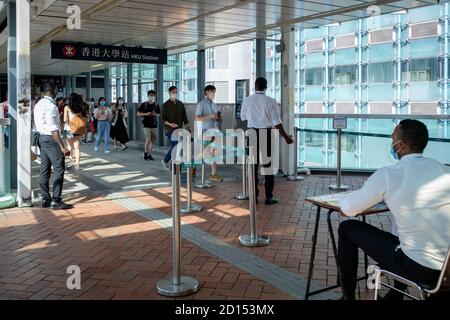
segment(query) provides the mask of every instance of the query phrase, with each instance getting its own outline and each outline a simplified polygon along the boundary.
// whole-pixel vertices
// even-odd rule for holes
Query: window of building
[[[184,87],[184,91],[195,91],[196,89],[196,79],[184,79],[183,83]]]
[[[323,69],[321,68],[309,68],[311,69],[306,69],[306,75],[305,84],[308,85],[322,85],[323,83]]]
[[[379,63],[373,63],[368,65],[368,82],[371,83],[388,83],[394,81],[394,75],[395,67],[393,62],[383,62]]]
[[[402,63],[402,74],[403,80],[418,82],[421,81],[437,81],[440,77],[440,67],[439,62],[437,58],[426,58],[422,59],[414,59],[407,63],[407,62]]]
[[[336,66],[334,70],[334,84],[339,85],[345,85],[354,84],[356,79],[356,66],[354,65],[349,65],[345,66]]]
[[[210,48],[206,50],[207,63],[208,69],[215,69],[216,67],[216,49],[214,48]]]
[[[229,103],[228,98],[229,97],[228,92],[228,81],[217,81],[215,82],[207,82],[207,85],[212,85],[216,87],[216,91],[215,100],[217,103]]]

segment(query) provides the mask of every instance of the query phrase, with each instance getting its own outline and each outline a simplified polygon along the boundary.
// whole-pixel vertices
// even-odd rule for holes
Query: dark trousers
[[[171,146],[170,150],[167,153],[164,159],[164,162],[167,163],[171,160],[172,154],[172,152],[175,147],[178,143],[178,140],[172,141],[172,135],[173,131],[171,131],[166,134],[166,135],[168,139]]]
[[[341,284],[344,295],[347,299],[354,300],[355,296],[358,262],[358,248],[360,248],[369,256],[378,263],[381,268],[387,270],[419,284],[432,287],[436,285],[439,277],[440,271],[431,269],[423,266],[411,259],[403,253],[399,246],[399,238],[390,233],[383,231],[375,227],[361,221],[355,220],[348,220],[341,223],[339,229],[339,240],[338,261],[341,268]],[[395,287],[404,291],[407,286],[399,282],[395,282]]]
[[[271,168],[271,161],[266,164],[262,164],[261,157],[261,152],[267,152],[267,157],[272,157],[271,150],[271,128],[268,129],[255,129],[257,137],[257,151],[256,149],[257,157],[257,163],[254,167],[255,182],[256,192],[256,197],[260,196],[259,195],[258,180],[259,182],[259,167],[261,163],[264,168]],[[265,175],[265,198],[273,198],[273,193],[275,181],[273,173],[270,175]],[[267,138],[266,137],[267,144],[267,148],[261,148],[260,143],[260,134],[263,135],[265,134]]]
[[[39,183],[43,200],[44,201],[60,201],[63,186],[65,167],[65,158],[58,144],[54,140],[52,136],[40,136],[39,141],[41,165],[40,170]],[[50,196],[49,189],[49,182],[52,170],[53,165],[54,184],[53,182],[53,197]]]

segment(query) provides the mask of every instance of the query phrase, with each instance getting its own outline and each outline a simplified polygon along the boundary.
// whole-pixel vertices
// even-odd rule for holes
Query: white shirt
[[[34,110],[34,117],[35,127],[38,132],[42,135],[51,135],[53,131],[60,131],[60,116],[56,105],[53,100],[49,97],[45,96],[35,105]]]
[[[437,270],[442,269],[444,260],[450,243],[450,168],[433,159],[425,158],[420,154],[410,154],[401,158],[399,162],[394,165],[381,168],[368,178],[363,188],[350,194],[341,204],[341,210],[348,216],[355,216],[374,205],[384,200],[393,215],[395,227],[398,233],[401,250],[410,258],[423,266]]]
[[[241,121],[247,121],[247,127],[250,128],[262,129],[263,128],[272,128],[282,123],[281,120],[281,111],[276,100],[270,97],[266,96],[264,92],[258,90],[255,94],[245,98],[242,104],[241,109]]]

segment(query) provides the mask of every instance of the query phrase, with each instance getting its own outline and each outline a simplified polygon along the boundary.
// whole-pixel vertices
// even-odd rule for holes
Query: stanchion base
[[[199,189],[209,189],[213,187],[213,185],[209,183],[205,183],[203,184],[198,184],[194,185],[194,188]]]
[[[248,200],[249,198],[249,197],[248,193],[240,192],[238,193],[236,193],[234,197],[235,199],[240,200]]]
[[[329,186],[329,189],[335,191],[347,191],[349,188],[350,187],[346,185],[342,185],[338,186],[335,184]]]
[[[296,175],[298,176],[288,176],[287,179],[289,181],[303,181],[305,178],[302,176]]]
[[[195,213],[200,212],[203,208],[202,206],[194,203],[193,202],[189,208],[187,205],[183,206],[180,210],[180,212],[184,214],[187,213]]]
[[[251,235],[243,235],[239,237],[240,244],[243,246],[254,247],[266,246],[266,245],[270,244],[271,240],[270,237],[262,235],[263,236],[257,236],[254,238],[251,237]]]
[[[198,291],[199,287],[198,281],[190,277],[182,276],[180,279],[180,285],[174,285],[172,279],[163,279],[159,281],[156,286],[158,294],[164,296],[173,297],[177,297],[189,295],[194,293]]]

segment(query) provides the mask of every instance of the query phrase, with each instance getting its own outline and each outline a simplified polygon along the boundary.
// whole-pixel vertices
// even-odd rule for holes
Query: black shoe
[[[149,153],[147,160],[153,161],[154,159]]]
[[[63,210],[72,209],[74,206],[70,204],[67,204],[62,201],[52,201],[50,205],[50,208],[56,210]]]
[[[148,153],[144,153],[144,160],[149,160]]]
[[[277,198],[273,196],[274,197],[268,198],[266,198],[265,201],[265,205],[271,205],[275,204],[279,202],[278,198]]]
[[[404,299],[404,295],[394,290],[389,290],[385,295],[378,298],[378,300],[385,301],[400,301]]]
[[[49,208],[51,204],[51,200],[44,200],[41,205],[42,208]]]

